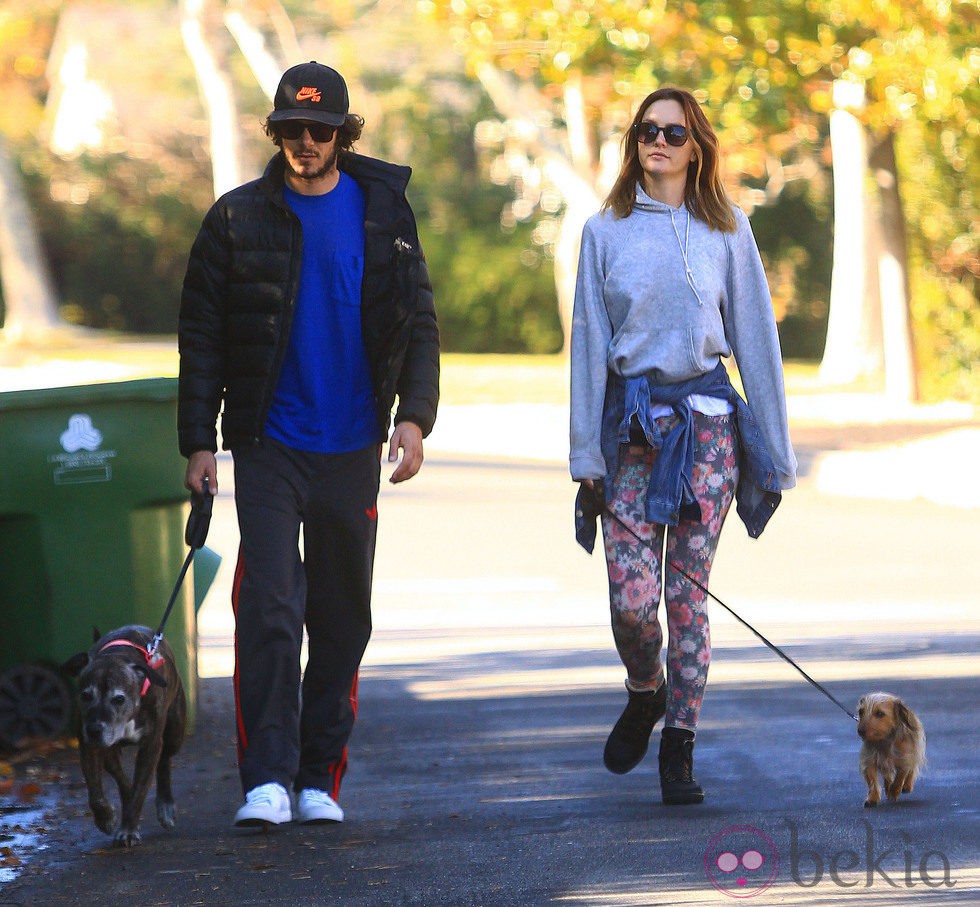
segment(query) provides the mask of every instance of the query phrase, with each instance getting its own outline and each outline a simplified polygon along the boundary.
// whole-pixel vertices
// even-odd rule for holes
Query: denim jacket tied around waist
[[[691,393],[725,399],[733,408],[735,438],[739,472],[736,494],[736,510],[751,538],[758,538],[782,499],[775,468],[758,426],[747,404],[733,387],[721,361],[712,371],[686,381],[670,384],[658,384],[645,375],[627,379],[609,372],[603,410],[601,447],[606,466],[603,488],[604,505],[611,503],[613,480],[619,468],[621,449],[630,442],[630,425],[635,417],[650,445],[659,451],[653,462],[645,507],[647,521],[676,527],[681,517],[701,520],[701,511],[692,489],[695,439],[692,411],[686,399]],[[593,493],[583,484],[579,489],[575,510],[576,540],[591,554],[595,544],[597,507],[588,498]],[[654,404],[669,405],[680,420],[662,436],[653,416]]]

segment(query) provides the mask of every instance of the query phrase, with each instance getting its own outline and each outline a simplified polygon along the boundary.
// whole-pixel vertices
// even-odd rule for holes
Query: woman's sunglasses
[[[297,140],[301,138],[304,131],[309,131],[310,136],[314,142],[324,143],[330,142],[333,138],[337,127],[329,125],[298,120],[287,120],[275,124],[274,128],[280,137],[290,140]]]
[[[688,132],[686,127],[678,124],[673,124],[662,126],[649,122],[642,122],[633,126],[633,130],[636,140],[643,145],[654,143],[662,131],[668,145],[678,147],[683,146],[688,139]]]

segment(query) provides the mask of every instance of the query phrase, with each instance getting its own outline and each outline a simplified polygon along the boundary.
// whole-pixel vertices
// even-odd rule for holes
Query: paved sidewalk
[[[197,729],[177,761],[178,830],[157,827],[151,802],[143,814],[144,847],[120,852],[91,823],[74,753],[53,752],[40,765],[58,798],[43,803],[44,850],[27,861],[14,881],[0,883],[0,905],[359,905],[630,905],[722,903],[751,894],[753,904],[869,903],[972,904],[980,900],[980,795],[975,732],[961,717],[977,710],[980,628],[972,594],[980,552],[969,538],[977,503],[968,498],[940,503],[945,457],[976,459],[980,426],[962,411],[907,411],[853,422],[840,400],[810,401],[792,416],[802,472],[798,499],[782,515],[784,533],[750,547],[731,526],[717,574],[731,604],[748,604],[766,631],[849,706],[870,687],[911,691],[929,736],[930,770],[905,802],[864,811],[853,723],[724,615],[712,620],[714,660],[696,753],[696,770],[709,795],[703,807],[667,809],[659,803],[655,751],[628,777],[611,776],[601,766],[602,742],[624,703],[621,675],[601,612],[603,570],[568,541],[567,416],[563,407],[444,408],[420,478],[393,491],[385,487],[375,615],[342,802],[349,818],[341,825],[313,829],[291,824],[266,835],[228,827],[240,795],[234,754],[227,585],[236,543],[228,458],[221,458],[221,492],[209,541],[226,559],[202,616],[202,678]],[[718,872],[717,846],[734,853],[765,852],[759,871]],[[948,548],[954,570],[912,564],[917,533],[926,559]],[[812,546],[808,574],[787,551]],[[903,546],[884,536],[888,526],[909,527]],[[761,563],[778,565],[778,577],[759,580]],[[542,567],[539,542],[555,560]],[[870,494],[884,476],[885,496]],[[939,571],[932,589],[921,579]]]
[[[600,765],[603,741],[623,705],[622,675],[602,616],[602,567],[568,542],[568,478],[560,466],[483,465],[434,453],[418,483],[383,493],[383,529],[375,603],[375,633],[366,657],[348,775],[341,795],[347,821],[320,829],[291,825],[267,834],[238,831],[228,825],[241,796],[235,766],[227,588],[202,613],[202,685],[198,726],[177,762],[178,829],[167,833],[144,811],[144,846],[129,852],[112,849],[89,818],[77,765],[69,752],[48,759],[67,778],[49,811],[47,849],[29,861],[16,881],[0,886],[0,905],[117,905],[139,907],[206,905],[586,905],[720,904],[752,892],[754,904],[977,903],[980,891],[976,734],[962,716],[977,709],[980,629],[968,587],[979,559],[968,555],[971,514],[923,502],[850,503],[822,495],[805,478],[778,534],[750,544],[731,526],[718,576],[723,595],[850,706],[869,688],[893,689],[911,698],[928,731],[930,769],[913,794],[896,805],[864,810],[854,724],[730,619],[712,617],[713,663],[696,751],[696,771],[708,794],[703,807],[664,808],[659,801],[655,751],[627,777],[610,776]],[[224,482],[210,542],[226,553],[234,548],[231,488]],[[719,845],[728,853],[763,852],[763,869],[734,875],[715,871]],[[947,547],[951,565],[926,586],[936,567],[908,563],[915,539],[886,533],[912,526],[928,560]],[[820,547],[807,574],[788,552],[807,540]],[[873,600],[871,585],[905,591],[901,601]],[[759,564],[782,568],[760,580]],[[446,520],[452,507],[471,517]],[[552,559],[540,564],[542,544]]]
[[[876,394],[814,394],[791,397],[788,402],[792,439],[796,447],[802,472],[812,476],[823,493],[895,500],[925,499],[953,507],[980,508],[980,483],[949,484],[949,471],[938,464],[980,462],[980,414],[968,404],[950,403],[931,405],[895,404]],[[443,407],[427,447],[427,455],[442,453],[488,459],[558,463],[568,463],[568,409],[562,405],[513,403]]]
[[[3,905],[174,905],[588,905],[723,904],[751,894],[757,904],[869,903],[974,904],[980,895],[976,809],[980,796],[974,751],[948,702],[976,701],[976,682],[967,677],[921,680],[916,685],[916,707],[928,729],[931,761],[937,766],[902,803],[864,810],[853,723],[792,678],[766,682],[716,678],[698,739],[696,771],[708,794],[702,807],[665,808],[659,802],[654,754],[628,777],[611,776],[600,765],[602,742],[623,703],[622,691],[611,685],[554,683],[536,689],[530,678],[551,671],[585,671],[604,660],[589,644],[578,648],[572,635],[552,631],[539,635],[540,651],[510,648],[453,659],[419,658],[420,634],[402,633],[402,660],[367,671],[343,801],[348,821],[332,827],[285,826],[267,834],[232,830],[228,821],[239,795],[231,734],[231,682],[227,677],[203,680],[199,725],[178,764],[179,826],[165,833],[146,810],[143,847],[129,852],[111,849],[85,813],[83,788],[72,780],[51,847],[0,893]],[[837,658],[911,657],[901,639],[871,652],[856,651],[846,638],[830,637],[791,649],[810,665]],[[713,853],[762,851],[765,865],[734,874],[718,871]],[[976,652],[979,635],[953,641],[919,639],[936,657],[950,659]],[[768,667],[759,651],[720,646],[715,657],[748,670]],[[851,703],[869,684],[866,676],[830,684],[836,695]],[[459,644],[460,632],[451,639],[430,633],[424,645]],[[863,672],[890,687],[908,679],[878,677],[873,662]]]

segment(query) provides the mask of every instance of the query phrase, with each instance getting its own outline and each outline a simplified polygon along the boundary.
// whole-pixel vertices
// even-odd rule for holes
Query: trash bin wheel
[[[0,674],[0,737],[12,743],[28,737],[55,737],[67,732],[72,716],[72,697],[66,681],[55,671],[42,665],[28,664],[13,667]]]

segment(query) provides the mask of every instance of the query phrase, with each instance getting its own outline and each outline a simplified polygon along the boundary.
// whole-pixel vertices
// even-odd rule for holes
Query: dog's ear
[[[101,631],[97,627],[93,625],[93,642],[97,642],[101,639],[102,635]]]
[[[61,669],[70,676],[77,677],[88,664],[90,660],[88,652],[79,652],[62,664]]]
[[[169,682],[155,669],[144,663],[133,663],[132,667],[138,672],[142,674],[150,681],[151,685],[157,685],[166,688]]]
[[[896,720],[897,724],[909,730],[913,730],[915,723],[911,709],[900,699],[896,699],[894,706]]]

